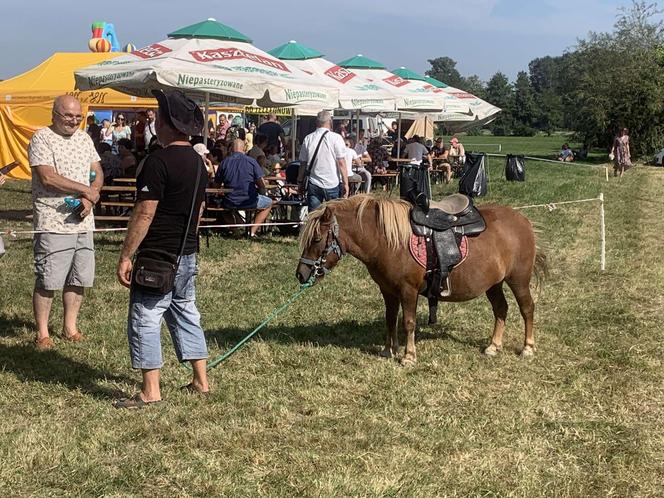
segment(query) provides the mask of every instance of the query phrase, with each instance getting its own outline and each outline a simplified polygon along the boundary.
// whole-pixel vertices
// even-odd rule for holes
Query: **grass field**
[[[7,254],[0,259],[3,298],[0,313],[0,496],[662,496],[664,492],[664,325],[664,268],[662,264],[664,171],[637,166],[620,181],[605,182],[603,169],[528,162],[526,183],[505,183],[500,159],[490,159],[490,195],[481,201],[521,205],[595,197],[605,192],[608,236],[607,272],[599,273],[599,225],[597,204],[572,204],[553,211],[539,208],[525,212],[539,227],[552,272],[536,299],[536,356],[530,361],[517,357],[523,340],[521,319],[511,294],[504,353],[495,358],[484,358],[480,349],[487,344],[494,320],[487,300],[441,306],[438,326],[426,327],[426,304],[419,304],[418,364],[410,369],[378,357],[384,334],[382,298],[362,265],[349,257],[318,286],[308,291],[254,341],[211,373],[213,393],[208,400],[186,396],[177,389],[188,381],[187,371],[176,364],[167,333],[162,343],[167,360],[163,373],[164,404],[136,412],[117,411],[110,406],[115,397],[136,392],[139,375],[130,369],[125,333],[127,293],[114,279],[121,236],[97,236],[97,282],[83,305],[80,327],[90,338],[80,345],[57,341],[57,350],[39,354],[32,349],[33,328],[30,299],[33,282],[30,238],[7,242]],[[257,242],[214,237],[201,249],[197,298],[213,356],[235,343],[298,288],[294,275],[298,252],[295,239],[268,236]],[[28,182],[10,182],[0,192],[0,228],[28,226],[14,219],[30,206]],[[507,151],[545,154],[560,147],[547,139],[522,139]],[[62,315],[58,303],[52,317],[52,330],[58,331]],[[435,186],[437,196],[454,191],[454,186]],[[467,137],[479,143],[488,137]]]

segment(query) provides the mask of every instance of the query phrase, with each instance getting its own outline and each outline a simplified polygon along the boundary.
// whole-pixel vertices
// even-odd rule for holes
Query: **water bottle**
[[[65,197],[64,201],[67,207],[72,211],[74,211],[81,206],[81,200],[77,198],[75,198],[71,196],[66,196],[68,197]]]

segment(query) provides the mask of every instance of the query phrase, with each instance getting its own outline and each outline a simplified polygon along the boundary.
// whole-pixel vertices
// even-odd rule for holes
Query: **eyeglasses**
[[[53,110],[54,113],[62,118],[67,121],[71,121],[72,122],[77,121],[79,122],[83,120],[83,116],[79,114],[80,115],[75,115],[67,113],[63,114],[55,110]]]

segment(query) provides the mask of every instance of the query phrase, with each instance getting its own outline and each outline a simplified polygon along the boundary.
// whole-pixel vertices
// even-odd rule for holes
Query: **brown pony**
[[[385,347],[381,355],[389,357],[398,353],[397,323],[399,304],[402,309],[402,322],[407,338],[402,364],[407,364],[416,362],[415,335],[417,301],[425,279],[425,271],[411,256],[408,245],[412,233],[409,218],[410,205],[406,201],[363,195],[357,195],[348,199],[331,201],[311,213],[300,237],[302,255],[295,274],[301,283],[319,280],[334,267],[345,253],[351,254],[365,264],[372,278],[379,286],[385,302],[387,331]],[[491,342],[483,353],[493,356],[501,350],[508,305],[503,292],[503,282],[507,283],[515,297],[525,324],[525,338],[522,356],[533,356],[535,347],[533,328],[534,305],[530,289],[530,281],[534,271],[538,278],[546,275],[546,257],[536,248],[535,235],[530,221],[514,209],[506,206],[490,205],[478,208],[486,223],[486,230],[477,236],[468,238],[468,258],[450,272],[451,295],[439,298],[444,301],[457,302],[471,300],[485,293],[492,305],[495,321]]]

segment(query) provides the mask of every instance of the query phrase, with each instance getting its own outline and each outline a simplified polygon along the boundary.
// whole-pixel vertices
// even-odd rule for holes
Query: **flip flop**
[[[152,404],[161,403],[162,400],[154,401],[145,401],[140,397],[140,393],[138,393],[133,396],[129,398],[122,399],[113,403],[113,407],[117,409],[141,409],[146,407]]]
[[[210,391],[202,391],[193,384],[194,383],[190,383],[186,385],[185,385],[180,388],[181,391],[188,394],[198,394],[204,396],[208,396],[210,393]]]
[[[35,339],[34,344],[36,351],[46,351],[54,349],[55,345],[53,341],[49,335],[48,337],[44,337],[40,339]]]

